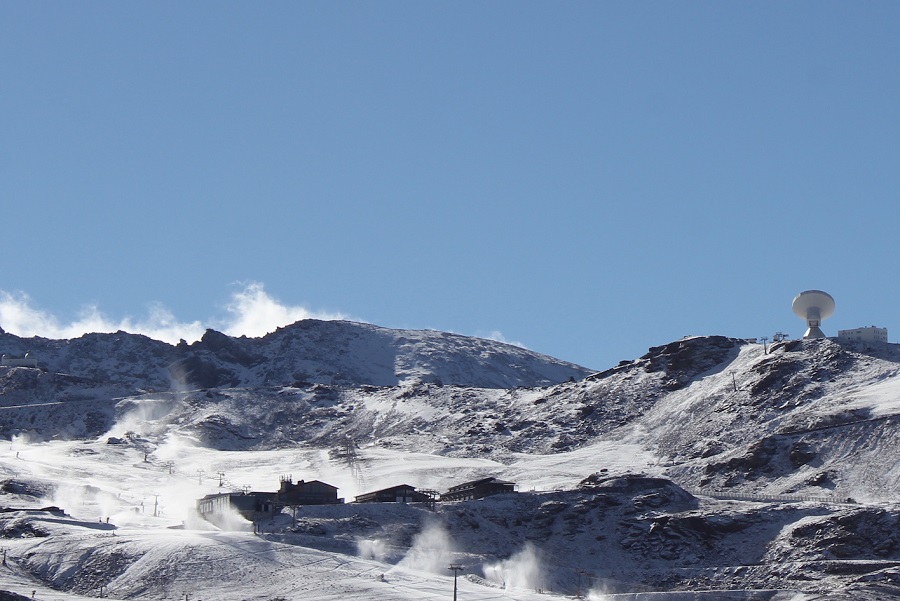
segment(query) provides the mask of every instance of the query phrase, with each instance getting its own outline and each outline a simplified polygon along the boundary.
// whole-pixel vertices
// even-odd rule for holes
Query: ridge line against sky
[[[159,336],[174,337],[180,327],[260,331],[269,311],[281,321],[308,314],[358,316],[378,326],[491,336],[495,330],[545,355],[601,370],[687,335],[802,336],[807,326],[790,311],[791,300],[802,290],[821,289],[835,297],[837,311],[822,325],[825,334],[868,325],[887,327],[892,341],[900,332],[900,271],[895,260],[900,207],[900,2],[815,0],[739,2],[592,1],[396,2],[81,1],[76,3],[0,2],[0,289],[20,305],[20,319],[36,319],[62,331],[73,324],[148,326]],[[245,315],[228,311],[230,282],[263,282],[273,305]]]
[[[331,320],[345,320],[366,323],[370,323],[338,312],[313,311],[303,306],[286,304],[266,293],[263,282],[250,282],[237,285],[239,289],[233,291],[229,302],[222,307],[226,317],[214,317],[205,322],[198,320],[182,323],[168,308],[157,302],[148,303],[145,317],[137,318],[129,316],[117,319],[106,315],[98,305],[85,305],[73,321],[65,321],[45,310],[38,308],[33,300],[24,292],[11,293],[0,289],[0,328],[9,333],[22,337],[37,336],[54,339],[72,339],[91,333],[108,333],[120,330],[135,334],[140,334],[172,344],[178,343],[182,339],[190,343],[200,339],[208,327],[232,336],[261,337],[281,327],[306,319]],[[500,331],[472,334],[478,337],[526,348],[523,344],[506,339]]]

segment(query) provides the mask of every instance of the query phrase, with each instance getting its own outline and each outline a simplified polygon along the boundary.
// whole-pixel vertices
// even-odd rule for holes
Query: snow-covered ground
[[[46,491],[47,496],[29,501],[28,495],[5,495],[0,499],[35,510],[52,504],[65,514],[31,513],[27,522],[50,536],[10,538],[5,543],[9,559],[7,568],[0,568],[2,587],[23,594],[38,590],[37,598],[77,598],[69,593],[62,596],[9,566],[24,564],[51,583],[95,596],[104,584],[104,593],[114,597],[176,599],[187,593],[191,599],[413,599],[446,598],[452,589],[448,566],[467,557],[462,549],[458,554],[425,547],[423,554],[439,556],[423,566],[395,564],[280,542],[277,537],[253,534],[248,523],[241,532],[222,532],[198,518],[194,511],[196,500],[206,494],[245,486],[255,490],[275,490],[280,476],[288,474],[295,479],[321,479],[341,486],[341,494],[351,496],[363,492],[359,483],[411,482],[422,488],[446,488],[447,483],[486,473],[509,477],[538,490],[572,486],[589,473],[592,458],[615,450],[603,445],[560,456],[522,457],[508,467],[490,460],[451,458],[371,447],[359,450],[355,477],[344,461],[329,459],[327,451],[310,449],[232,452],[203,449],[173,434],[149,455],[132,445],[108,444],[105,437],[97,440],[29,443],[19,437],[0,448],[0,476],[2,480],[28,484],[32,491]],[[547,599],[532,589],[501,588],[461,577],[458,582],[460,599]],[[619,469],[630,469],[638,457],[622,453]],[[115,564],[138,557],[132,566],[116,577]],[[365,506],[367,518],[378,520],[380,506]],[[72,575],[66,566],[76,566],[90,577]],[[94,578],[97,590],[88,590]]]
[[[872,348],[821,341],[790,341],[767,348],[719,337],[685,339],[652,350],[644,357],[590,377],[542,387],[478,388],[445,384],[441,377],[463,377],[434,366],[442,336],[428,333],[415,343],[428,346],[431,365],[405,353],[404,374],[422,366],[415,379],[392,386],[311,383],[141,391],[119,397],[122,386],[23,368],[3,369],[0,427],[15,434],[0,449],[0,534],[8,562],[0,568],[0,589],[45,599],[99,597],[147,599],[438,599],[452,596],[451,563],[465,566],[458,581],[460,599],[543,599],[580,593],[592,599],[769,599],[811,601],[832,590],[848,598],[874,599],[900,591],[900,510],[893,503],[900,490],[900,351],[894,345]],[[443,491],[453,485],[489,475],[517,483],[519,494],[438,506],[354,505],[302,508],[296,528],[287,514],[261,525],[262,534],[237,518],[230,531],[221,531],[195,516],[196,499],[225,490],[276,491],[281,477],[329,482],[344,499],[399,483]],[[109,424],[93,436],[65,440],[71,421],[82,431]],[[454,352],[494,349],[453,337]],[[228,339],[205,343],[222,356],[236,353]],[[265,366],[232,356],[232,368],[244,360],[262,380]],[[830,502],[794,503],[791,495],[825,498]],[[348,344],[368,347],[370,338],[352,338]],[[742,501],[714,499],[757,494]]]

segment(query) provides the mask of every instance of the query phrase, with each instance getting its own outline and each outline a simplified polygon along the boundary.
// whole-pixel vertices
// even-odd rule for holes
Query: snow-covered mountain
[[[0,348],[5,355],[21,356],[29,352],[48,372],[69,374],[91,380],[153,390],[169,390],[174,384],[206,388],[285,386],[297,382],[330,384],[346,386],[361,385],[390,386],[419,382],[490,388],[547,385],[590,374],[591,370],[501,342],[429,330],[395,330],[362,323],[308,319],[279,329],[261,338],[233,337],[209,329],[196,343],[173,345],[120,331],[112,334],[89,334],[73,340],[22,338],[0,331]]]
[[[0,455],[0,504],[15,508],[59,505],[67,514],[15,511],[0,515],[0,532],[14,543],[12,577],[86,595],[101,580],[121,598],[177,598],[186,582],[205,583],[191,593],[236,599],[425,598],[446,583],[446,566],[422,566],[421,556],[443,550],[438,563],[466,563],[468,599],[545,599],[550,591],[612,596],[654,591],[677,599],[680,591],[706,599],[877,599],[900,594],[900,508],[894,504],[900,488],[900,347],[813,340],[761,345],[719,336],[683,338],[599,373],[500,343],[429,331],[400,331],[344,322],[302,321],[260,339],[232,338],[210,331],[199,343],[173,346],[122,333],[59,342],[0,335],[4,354],[33,353],[43,369],[0,368],[0,434],[12,441]],[[435,512],[416,506],[352,505],[305,509],[298,526],[282,515],[264,537],[241,533],[191,534],[193,500],[209,492],[212,473],[224,487],[269,490],[285,474],[333,483],[348,500],[360,493],[400,483],[441,490],[465,480],[492,475],[518,483],[520,493],[477,501],[441,503]],[[347,568],[313,577],[288,570],[278,578],[254,560],[263,553],[277,558],[278,564],[334,562]],[[230,558],[239,547],[248,570],[237,577]],[[189,529],[163,536],[158,526],[183,522]],[[171,559],[195,552],[208,559],[189,565]],[[92,513],[111,517],[110,525],[88,524]],[[233,584],[228,596],[213,585],[217,577]],[[60,559],[92,575],[57,568]],[[117,556],[101,538],[117,536]],[[165,517],[148,516],[151,501]],[[373,572],[388,574],[372,584]]]

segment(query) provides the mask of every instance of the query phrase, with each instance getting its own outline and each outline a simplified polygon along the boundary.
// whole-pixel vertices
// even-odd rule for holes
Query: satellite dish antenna
[[[792,311],[807,322],[808,328],[803,338],[808,339],[827,338],[820,328],[821,321],[831,316],[835,309],[835,301],[828,293],[818,290],[809,290],[800,293],[792,302]]]

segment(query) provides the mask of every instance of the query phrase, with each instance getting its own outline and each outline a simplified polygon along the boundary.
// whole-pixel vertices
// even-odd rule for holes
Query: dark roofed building
[[[405,484],[362,494],[355,497],[355,502],[360,503],[385,502],[410,503],[413,502],[430,502],[434,499],[426,493],[417,491],[413,486]]]
[[[286,506],[336,504],[344,503],[337,496],[337,488],[317,480],[306,482],[301,480],[295,484],[290,478],[282,477],[279,492],[235,492],[210,494],[197,501],[197,509],[201,516],[213,523],[217,523],[231,511],[236,511],[247,520],[254,521],[279,514]]]
[[[279,490],[276,494],[276,501],[283,506],[292,505],[317,505],[342,503],[344,499],[338,499],[337,494],[338,488],[317,480],[306,482],[301,480],[294,484],[291,478],[282,477]]]
[[[275,493],[267,492],[250,492],[246,493],[221,493],[207,495],[197,502],[197,508],[199,513],[208,520],[212,517],[225,514],[230,510],[236,511],[246,519],[252,521],[273,515],[278,509],[275,500]]]
[[[515,483],[504,481],[492,477],[482,479],[464,483],[450,488],[447,492],[441,495],[441,501],[457,501],[473,499],[478,499],[493,495],[507,493],[515,492]]]

